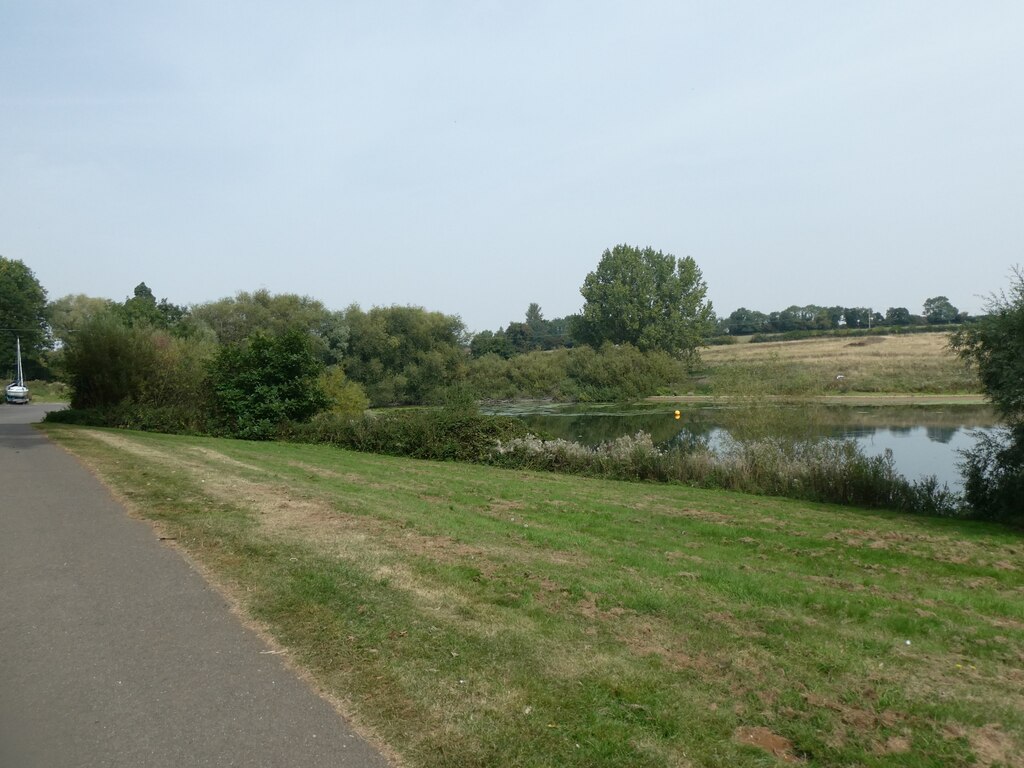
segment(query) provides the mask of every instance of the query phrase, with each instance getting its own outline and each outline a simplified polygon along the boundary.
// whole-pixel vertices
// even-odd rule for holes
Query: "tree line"
[[[813,305],[799,306],[794,305],[782,310],[766,313],[741,307],[718,321],[717,328],[720,333],[736,336],[766,333],[783,333],[795,331],[819,331],[836,330],[841,328],[862,329],[877,327],[897,327],[961,324],[970,319],[968,314],[959,310],[944,296],[937,296],[925,300],[921,314],[913,314],[905,307],[889,307],[884,314],[869,308]]]
[[[75,409],[110,409],[172,429],[215,432],[246,437],[267,436],[279,422],[305,420],[319,412],[361,412],[365,407],[440,403],[457,387],[477,398],[540,397],[587,400],[611,400],[642,396],[675,377],[680,365],[696,360],[697,349],[713,328],[713,315],[702,276],[694,261],[627,245],[607,250],[580,290],[587,302],[579,316],[548,321],[537,304],[528,306],[525,319],[495,333],[471,336],[459,317],[410,306],[330,309],[311,297],[257,291],[189,307],[159,298],[144,281],[123,302],[75,294],[48,303],[45,291],[25,264],[0,257],[4,278],[0,288],[5,354],[12,358],[14,335],[21,336],[31,378],[57,378],[70,384]]]
[[[175,337],[224,344],[241,344],[256,331],[273,335],[295,325],[310,334],[312,347],[338,387],[342,375],[362,386],[373,404],[403,404],[436,401],[440,389],[472,376],[473,361],[481,361],[490,381],[502,365],[493,358],[509,361],[541,352],[628,345],[644,353],[663,353],[691,368],[699,361],[698,349],[713,336],[957,323],[967,318],[943,296],[927,299],[922,315],[913,315],[904,307],[889,308],[884,315],[865,308],[809,305],[767,313],[741,308],[722,319],[715,316],[699,266],[691,257],[680,258],[649,248],[621,245],[603,252],[595,270],[587,275],[579,291],[585,302],[580,313],[548,320],[537,303],[528,304],[524,318],[499,329],[470,334],[459,318],[414,307],[376,307],[365,311],[356,306],[333,312],[313,298],[257,291],[187,308],[156,297],[144,282],[123,303],[75,294],[47,303],[45,291],[25,264],[0,257],[0,335],[0,372],[13,364],[13,336],[21,336],[28,378],[68,378],[63,365],[67,349],[89,318],[107,313],[127,327],[147,327]],[[527,386],[502,386],[500,391],[534,395],[542,388],[535,381]]]

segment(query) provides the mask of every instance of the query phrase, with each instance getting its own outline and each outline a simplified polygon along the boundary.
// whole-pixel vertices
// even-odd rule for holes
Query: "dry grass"
[[[822,394],[830,392],[940,393],[979,392],[980,386],[976,378],[948,348],[948,333],[920,334],[843,338],[831,337],[792,341],[716,346],[701,351],[716,393],[728,394],[758,382],[767,393],[774,389],[781,394],[792,394],[786,387],[798,386],[808,394]]]
[[[948,349],[948,334],[942,333],[914,334],[847,338],[827,337],[801,340],[727,345],[710,347],[702,350],[702,356],[707,363],[714,365],[730,362],[763,361],[775,357],[787,362],[833,362],[840,367],[853,367],[866,361],[889,360],[923,363],[939,358],[953,360],[957,359]]]

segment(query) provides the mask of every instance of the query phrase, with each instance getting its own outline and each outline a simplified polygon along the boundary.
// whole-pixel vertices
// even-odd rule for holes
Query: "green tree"
[[[502,328],[495,332],[488,330],[482,331],[474,335],[470,343],[471,356],[475,359],[491,354],[507,359],[512,356],[512,352]]]
[[[64,366],[72,392],[72,408],[105,408],[127,404],[174,413],[173,422],[186,431],[202,430],[208,406],[205,366],[215,353],[215,344],[211,339],[178,337],[168,330],[144,324],[128,325],[116,307],[94,311],[78,323],[63,346]],[[162,429],[172,426],[165,420]]]
[[[1009,292],[990,297],[986,307],[987,313],[952,335],[950,344],[953,350],[976,370],[986,393],[1003,417],[1010,423],[1024,423],[1024,272],[1018,268],[1013,271],[1014,280]]]
[[[890,307],[886,312],[885,321],[888,325],[897,326],[907,326],[911,324],[911,315],[908,309],[903,307]]]
[[[954,323],[957,321],[959,312],[957,308],[951,304],[948,298],[944,296],[938,296],[925,300],[923,308],[923,314],[929,324],[943,324]]]
[[[506,333],[511,336],[513,325],[521,325],[525,327],[524,342],[518,350],[524,352],[552,348],[554,344],[549,321],[544,318],[540,305],[532,302],[528,307],[525,314],[525,324],[510,324]]]
[[[117,312],[128,326],[148,326],[171,330],[176,330],[188,314],[187,308],[170,303],[166,298],[157,301],[151,289],[143,282],[135,287],[132,297],[125,300],[122,304],[117,306]]]
[[[363,386],[373,405],[416,404],[442,401],[444,390],[464,379],[468,345],[464,325],[458,317],[409,306],[375,307],[365,312],[355,305],[344,312],[350,333],[348,353],[344,364],[346,375]]]
[[[545,341],[545,349],[556,349],[566,347],[572,347],[574,342],[571,336],[571,331],[573,323],[573,316],[563,317],[546,320],[548,334]]]
[[[82,294],[64,296],[49,303],[47,307],[51,335],[55,349],[46,354],[47,364],[55,378],[67,381],[69,374],[66,367],[66,347],[72,343],[73,336],[82,330],[90,320],[101,314],[110,313],[113,309],[115,303],[108,299],[92,297]]]
[[[829,308],[813,305],[799,306],[793,305],[785,309],[771,313],[768,317],[768,330],[779,332],[785,332],[799,330],[827,329],[837,327],[843,311],[840,307]]]
[[[221,344],[237,344],[259,331],[274,336],[296,327],[306,328],[312,335],[315,352],[327,366],[339,364],[343,359],[347,345],[349,330],[343,313],[329,310],[318,300],[294,294],[272,294],[264,288],[252,293],[240,292],[236,296],[193,307],[191,312],[193,319],[210,327]]]
[[[529,305],[525,314],[525,322],[511,322],[507,327],[494,332],[489,330],[480,332],[474,335],[469,344],[470,351],[472,358],[477,359],[490,354],[495,354],[507,359],[513,356],[539,350],[549,350],[571,346],[569,331],[570,324],[567,318],[545,319],[540,305],[534,302]]]
[[[839,327],[843,312],[843,308],[836,306],[830,307],[820,307],[816,315],[816,319],[817,327],[823,329],[836,329]]]
[[[363,389],[358,383],[348,380],[341,366],[333,366],[324,370],[319,379],[320,385],[328,400],[328,410],[334,415],[343,417],[354,418],[361,416],[369,406],[369,401]]]
[[[0,376],[5,376],[15,368],[16,339],[20,338],[23,362],[26,378],[36,378],[46,374],[45,367],[41,359],[42,353],[51,346],[48,330],[46,292],[30,268],[20,261],[0,257]]]
[[[101,314],[110,312],[115,303],[108,299],[88,296],[84,294],[76,294],[64,296],[51,302],[47,310],[52,335],[55,341],[62,345],[69,343],[73,334],[78,332],[93,318]]]
[[[847,328],[867,328],[871,317],[871,313],[869,309],[861,307],[853,308],[853,307],[843,309],[843,315],[845,322]]]
[[[545,320],[540,305],[534,302],[528,306],[525,316],[525,322],[533,331],[535,335],[541,335],[545,329]]]
[[[1024,523],[1024,394],[1024,273],[1018,268],[1013,271],[1011,290],[990,297],[986,309],[988,313],[951,336],[950,347],[977,371],[985,392],[1007,424],[1006,432],[999,437],[982,438],[976,448],[965,453],[965,496],[977,515]]]
[[[769,318],[765,313],[741,307],[730,314],[726,321],[729,335],[749,335],[762,332],[767,329]]]
[[[115,311],[106,311],[94,315],[85,320],[75,333],[69,336],[64,351],[66,367],[72,392],[71,407],[76,409],[108,407],[127,401],[135,402],[141,400],[146,389],[146,382],[155,375],[157,367],[156,347],[152,342],[152,329],[144,326],[129,327]]]
[[[680,259],[653,249],[619,245],[604,252],[596,270],[588,274],[580,291],[586,302],[575,324],[572,335],[579,341],[597,348],[608,342],[615,344],[631,344],[642,351],[660,350],[681,358],[696,358],[698,348],[713,331],[715,317],[711,302],[706,299],[707,286],[695,261],[689,256]]]
[[[331,405],[319,379],[325,368],[316,355],[310,334],[303,328],[293,328],[274,335],[258,332],[243,342],[221,346],[210,368],[210,379],[218,421],[226,433],[245,439],[271,439],[283,423],[305,421]]]
[[[511,350],[512,354],[523,354],[538,348],[534,329],[527,323],[511,322],[505,330],[505,336],[506,342]]]

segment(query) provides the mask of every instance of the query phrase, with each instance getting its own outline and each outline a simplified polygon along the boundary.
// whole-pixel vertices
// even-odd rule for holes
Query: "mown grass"
[[[354,453],[323,446],[253,443],[46,425],[46,431],[96,469],[142,515],[156,521],[215,576],[234,599],[382,739],[414,766],[762,766],[790,760],[808,765],[927,766],[1020,764],[1024,753],[1024,543],[1019,533],[987,524],[920,518],[673,486],[654,486]]]
[[[796,341],[718,346],[705,349],[701,354],[705,365],[704,386],[714,393],[723,395],[763,393],[794,396],[845,393],[973,393],[982,391],[977,378],[947,347],[948,334],[931,333],[911,335],[876,336],[861,338],[820,338]]]

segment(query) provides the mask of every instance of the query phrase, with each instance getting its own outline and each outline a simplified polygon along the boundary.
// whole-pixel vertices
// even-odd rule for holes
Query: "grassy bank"
[[[137,510],[203,564],[235,601],[368,728],[415,766],[752,766],[795,760],[808,765],[1012,765],[1024,758],[1024,546],[1019,534],[985,524],[900,516],[672,486],[651,486],[346,452],[323,446],[249,443],[47,425],[46,431],[88,463]]]
[[[715,394],[824,395],[846,393],[903,393],[912,394],[979,393],[981,387],[975,375],[947,349],[948,334],[929,333],[912,335],[875,336],[860,338],[819,338],[796,341],[728,345],[705,348],[701,354],[706,368],[699,385]]]

